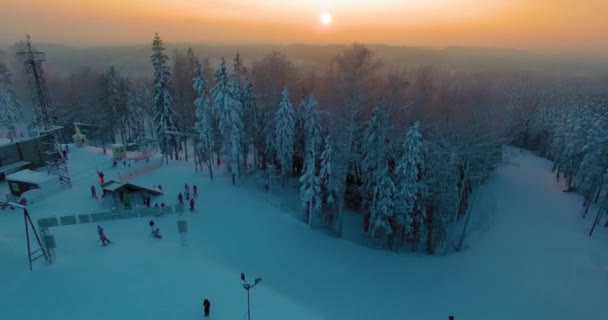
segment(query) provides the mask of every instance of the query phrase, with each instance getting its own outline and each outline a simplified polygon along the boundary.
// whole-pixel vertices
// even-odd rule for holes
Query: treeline
[[[156,36],[149,57],[151,78],[129,79],[111,65],[103,73],[84,68],[66,78],[48,77],[49,88],[61,122],[69,129],[74,121],[101,125],[90,133],[106,143],[119,139],[126,143],[138,141],[144,137],[156,137],[166,158],[183,148],[180,134],[195,135],[197,165],[206,166],[212,178],[214,163],[224,162],[236,185],[243,174],[256,174],[269,189],[274,176],[284,187],[294,178],[299,179],[302,208],[310,225],[321,225],[341,236],[343,216],[346,209],[364,214],[365,222],[362,227],[371,245],[397,250],[423,250],[433,255],[440,249],[461,249],[472,204],[472,197],[500,160],[501,146],[508,141],[512,124],[504,116],[506,100],[494,73],[467,73],[422,66],[412,69],[386,64],[365,45],[354,44],[331,58],[329,64],[301,70],[284,54],[273,52],[258,60],[247,64],[238,53],[214,66],[192,50],[173,52],[170,58],[160,37]]]
[[[600,222],[608,204],[608,94],[603,86],[597,86],[597,82],[579,81],[572,83],[563,83],[539,92],[519,91],[516,97],[525,107],[517,113],[520,119],[515,142],[521,146],[533,150],[538,151],[540,155],[553,161],[552,171],[555,175],[557,182],[563,182],[565,192],[579,192],[584,198],[581,214],[585,218],[594,202],[599,204],[590,233]],[[608,220],[603,226],[608,227]]]

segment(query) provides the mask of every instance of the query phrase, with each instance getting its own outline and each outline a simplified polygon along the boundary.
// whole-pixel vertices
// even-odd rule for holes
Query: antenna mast
[[[57,118],[55,111],[50,102],[42,62],[46,60],[44,52],[36,51],[32,50],[30,36],[26,34],[26,50],[17,53],[23,60],[29,83],[33,101],[36,119],[36,123],[42,144],[42,155],[44,160],[48,167],[49,174],[58,175],[61,185],[71,187],[71,182],[67,166],[66,160],[63,156],[61,147],[59,141],[59,130],[63,128],[56,124]]]

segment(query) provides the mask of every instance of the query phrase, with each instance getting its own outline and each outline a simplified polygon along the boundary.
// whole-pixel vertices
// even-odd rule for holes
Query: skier
[[[96,190],[94,185],[92,185],[91,188],[91,193],[93,198],[97,199],[97,197]]]
[[[105,234],[104,229],[99,225],[97,225],[97,229],[99,237],[102,242],[102,246],[107,246],[105,245],[110,244],[112,243],[107,237]]]
[[[196,185],[193,185],[193,197],[196,198],[198,197],[198,189]]]
[[[154,231],[154,226],[155,224],[153,220],[150,220],[149,223],[149,227],[150,225],[151,232]]]
[[[203,303],[204,313],[204,317],[209,317],[210,311],[210,301],[208,299],[204,299]]]
[[[189,203],[190,205],[190,211],[194,211],[194,207],[195,203],[194,199],[192,198]]]
[[[188,193],[189,191],[189,185],[186,183],[184,186],[185,193]]]
[[[179,193],[178,196],[178,201],[179,203],[177,204],[181,205],[184,205],[183,198],[183,197],[182,193]]]
[[[99,177],[100,184],[104,184],[105,180],[105,176],[104,176],[103,172],[99,171],[96,173],[98,173],[98,177]]]

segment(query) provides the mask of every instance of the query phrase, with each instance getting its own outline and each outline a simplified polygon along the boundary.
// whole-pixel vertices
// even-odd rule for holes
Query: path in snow
[[[513,148],[505,148],[505,163],[481,190],[474,213],[475,222],[465,251],[447,256],[427,256],[420,254],[398,254],[362,247],[309,228],[271,203],[268,198],[250,190],[231,186],[227,175],[213,182],[179,161],[134,181],[151,185],[161,182],[168,193],[163,200],[171,203],[186,181],[200,185],[199,213],[189,216],[189,249],[180,248],[173,215],[156,220],[165,238],[161,242],[147,237],[147,219],[138,219],[104,224],[109,237],[117,243],[105,248],[97,248],[94,224],[59,228],[53,231],[58,240],[57,263],[48,267],[39,264],[33,274],[28,273],[24,251],[22,218],[17,214],[0,214],[0,284],[0,319],[18,319],[50,319],[200,319],[200,303],[204,297],[211,297],[214,319],[242,319],[246,309],[244,293],[238,278],[240,272],[263,277],[262,285],[254,289],[252,319],[380,319],[445,319],[452,313],[459,319],[601,319],[604,303],[602,296],[608,289],[606,242],[606,229],[598,228],[592,239],[586,236],[588,223],[578,216],[581,200],[577,195],[563,193],[548,171],[550,162]],[[90,184],[95,182],[95,168],[87,168],[86,163],[106,164],[85,151],[75,150],[72,155],[74,170],[80,172],[73,188],[32,207],[33,216],[40,217],[100,209],[88,196]],[[40,308],[26,307],[27,302]]]

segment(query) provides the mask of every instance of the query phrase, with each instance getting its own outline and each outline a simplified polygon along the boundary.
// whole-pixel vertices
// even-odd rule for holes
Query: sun
[[[332,22],[332,17],[330,13],[326,12],[322,12],[320,15],[320,20],[321,24],[326,25],[330,25]]]

